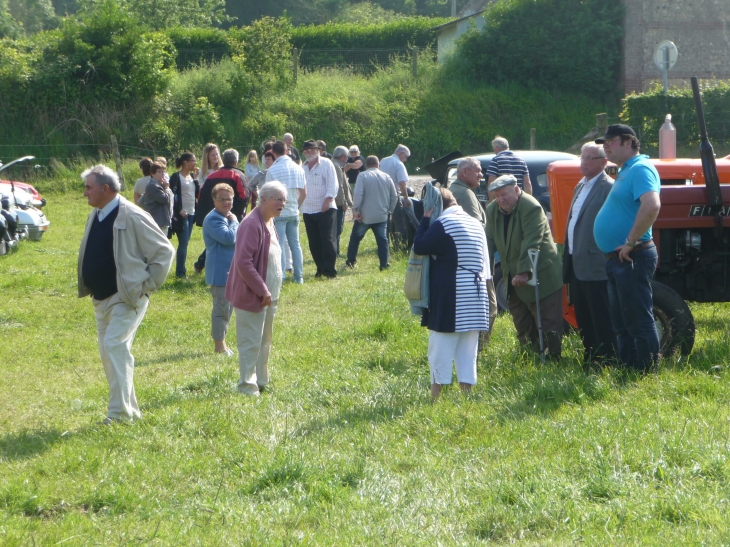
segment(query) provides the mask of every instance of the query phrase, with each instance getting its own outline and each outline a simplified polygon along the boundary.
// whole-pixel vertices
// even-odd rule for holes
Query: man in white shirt
[[[338,181],[335,167],[329,159],[320,156],[318,146],[315,140],[309,140],[304,143],[302,150],[305,161],[303,168],[305,174],[307,191],[306,196],[301,208],[307,233],[311,253],[317,268],[315,277],[335,278],[337,274],[336,269],[336,209],[335,198],[338,192]]]
[[[380,170],[389,175],[400,192],[403,198],[403,202],[406,207],[412,207],[407,193],[407,184],[409,180],[407,171],[404,164],[408,159],[410,155],[410,151],[404,144],[398,144],[393,155],[381,160],[380,165]]]
[[[590,142],[583,145],[581,153],[581,172],[584,176],[576,187],[571,205],[564,243],[563,266],[563,282],[569,285],[570,301],[574,307],[580,335],[584,345],[584,362],[589,364],[594,360],[610,359],[616,357],[616,337],[611,324],[607,290],[606,257],[598,248],[594,236],[594,221],[613,186],[613,180],[604,173],[607,162],[606,153],[602,146]]]
[[[294,281],[299,284],[303,283],[303,256],[299,238],[299,212],[307,194],[304,170],[288,156],[286,144],[282,141],[276,141],[272,146],[271,150],[275,158],[274,164],[267,170],[265,182],[278,181],[287,187],[287,199],[285,207],[280,216],[274,219],[279,240],[283,252],[287,243],[291,251]],[[286,277],[286,251],[282,253],[282,270],[284,278]]]

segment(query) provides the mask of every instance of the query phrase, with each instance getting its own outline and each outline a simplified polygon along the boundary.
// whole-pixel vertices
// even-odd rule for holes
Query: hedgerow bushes
[[[623,109],[620,115],[622,122],[629,124],[637,133],[642,143],[642,150],[655,151],[658,147],[658,133],[666,114],[672,114],[672,122],[677,130],[677,143],[679,148],[696,148],[699,143],[699,127],[691,88],[680,89],[672,88],[664,95],[662,86],[658,83],[645,93],[628,95],[623,102]],[[708,134],[713,146],[727,149],[730,142],[730,82],[716,82],[711,85],[703,85],[702,98]]]
[[[462,37],[459,44],[459,56],[453,57],[454,71],[470,75],[474,80],[497,86],[513,84],[541,89],[584,93],[602,97],[615,96],[619,80],[618,73],[621,56],[621,39],[623,35],[623,3],[600,0],[500,0],[489,7],[485,14],[485,27],[480,31],[473,30]]]

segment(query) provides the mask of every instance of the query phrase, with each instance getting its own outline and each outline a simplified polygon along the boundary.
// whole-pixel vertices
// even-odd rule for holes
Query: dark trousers
[[[316,276],[324,276],[330,278],[336,277],[336,257],[337,255],[335,246],[336,230],[336,209],[331,208],[325,213],[303,214],[304,223],[309,243],[310,250],[317,269]]]
[[[540,299],[540,308],[542,323],[544,344],[550,357],[557,358],[561,357],[563,324],[563,293],[561,289]],[[514,287],[509,282],[508,287],[508,305],[517,333],[518,340],[523,345],[530,343],[533,350],[539,353],[540,349],[540,340],[537,319],[537,306],[535,302],[525,303],[517,295]]]
[[[574,307],[578,328],[584,347],[584,362],[589,363],[596,360],[612,359],[616,357],[616,336],[613,329],[610,317],[610,309],[608,297],[607,281],[582,281],[577,278],[573,268],[571,267],[569,286],[570,300]]]
[[[344,229],[345,211],[340,207],[338,206],[336,216],[336,235],[335,244],[336,252],[339,257],[340,254],[340,239]]]
[[[658,362],[659,352],[659,341],[653,314],[653,300],[651,282],[656,268],[658,257],[656,247],[652,245],[645,249],[635,251],[631,253],[632,262],[622,262],[617,258],[610,258],[606,264],[609,302],[612,325],[617,337],[617,345],[618,359],[626,365],[637,370],[645,371]]]

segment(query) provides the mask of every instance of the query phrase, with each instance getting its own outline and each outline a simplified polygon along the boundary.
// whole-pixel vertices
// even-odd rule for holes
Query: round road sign
[[[676,63],[678,56],[678,51],[676,45],[672,42],[668,40],[665,40],[658,45],[655,52],[654,57],[655,64],[660,70],[671,69]],[[668,53],[668,66],[664,67],[667,60],[664,52]]]

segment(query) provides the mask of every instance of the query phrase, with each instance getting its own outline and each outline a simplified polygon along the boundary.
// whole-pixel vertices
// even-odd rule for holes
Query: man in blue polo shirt
[[[652,226],[660,211],[660,178],[658,172],[648,160],[648,156],[639,154],[640,143],[633,129],[626,124],[609,125],[605,136],[594,142],[603,145],[608,159],[621,168],[613,187],[595,220],[594,227],[594,237],[599,248],[608,258],[606,268],[611,321],[617,337],[618,358],[623,364],[640,371],[647,371],[657,363],[659,355],[659,341],[652,310],[653,305],[651,283],[657,264],[658,254],[652,239]]]

